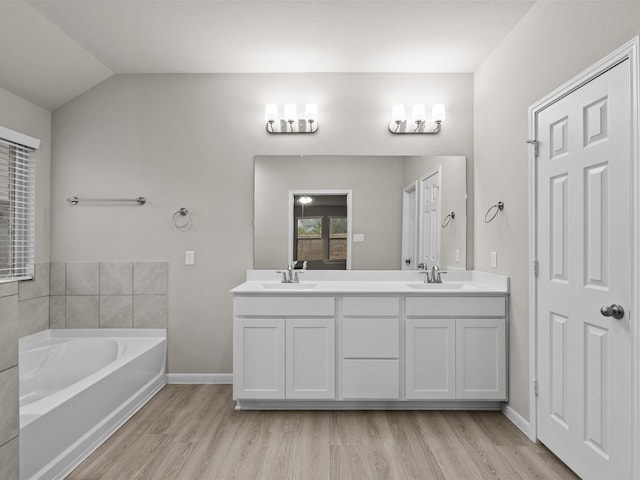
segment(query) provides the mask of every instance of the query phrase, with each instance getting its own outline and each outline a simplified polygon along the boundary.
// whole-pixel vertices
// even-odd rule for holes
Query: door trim
[[[630,61],[631,107],[631,208],[633,225],[632,230],[632,284],[631,313],[635,316],[630,323],[631,331],[632,367],[632,451],[637,451],[640,447],[640,328],[638,324],[640,301],[640,205],[640,166],[638,129],[640,77],[639,60],[640,37],[636,37],[528,108],[528,123],[529,139],[535,139],[538,113],[625,60]],[[529,188],[529,336],[530,405],[528,437],[534,441],[537,439],[537,405],[534,384],[537,377],[538,344],[537,339],[537,281],[534,270],[534,263],[537,259],[537,193],[536,174],[537,170],[536,143],[530,145],[528,156]],[[633,458],[632,472],[635,479],[640,477],[640,460],[636,454]]]
[[[405,271],[405,259],[407,258],[407,254],[413,254],[415,265],[412,265],[410,269],[417,269],[417,265],[420,261],[418,255],[418,236],[419,199],[419,189],[418,180],[415,180],[403,188],[402,226],[402,243],[400,269]],[[407,246],[407,242],[409,238],[408,230],[408,219],[405,214],[409,208],[410,192],[414,192],[414,213],[413,217],[414,225],[414,233],[413,237],[414,247],[410,253]]]

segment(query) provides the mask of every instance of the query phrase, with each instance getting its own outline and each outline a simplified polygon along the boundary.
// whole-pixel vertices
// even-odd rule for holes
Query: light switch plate
[[[490,261],[490,266],[493,268],[497,268],[497,252],[493,251],[491,252]]]
[[[455,261],[459,263],[460,261],[460,249],[456,249],[455,252]]]
[[[186,251],[185,254],[185,265],[195,265],[195,251]]]
[[[356,243],[364,242],[365,241],[364,236],[364,234],[353,234],[353,242]]]

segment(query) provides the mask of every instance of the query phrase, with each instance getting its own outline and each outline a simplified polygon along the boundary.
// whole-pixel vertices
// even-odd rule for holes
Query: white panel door
[[[286,398],[295,399],[322,399],[335,398],[335,322],[334,318],[326,319],[308,318],[294,319],[288,318],[286,322]]]
[[[234,343],[234,398],[243,399],[285,399],[285,319],[264,318],[266,319],[255,318],[249,319],[241,318],[235,320],[236,324]]]
[[[440,199],[441,195],[440,188],[440,168],[421,178],[420,182],[421,186],[421,227],[421,234],[419,239],[422,262],[430,268],[434,265],[439,265],[440,255],[440,235],[441,231],[440,214]]]
[[[628,310],[631,297],[631,230],[630,163],[631,155],[630,62],[626,60],[542,111],[537,117],[537,137],[539,144],[537,164],[537,243],[539,264],[537,317],[538,339],[538,437],[557,455],[583,478],[631,478],[631,360],[629,311],[620,319],[601,315],[601,308],[617,304]]]
[[[506,400],[507,396],[506,379],[506,357],[505,318],[488,319],[460,318],[456,320],[456,398],[470,400]]]
[[[455,344],[456,320],[452,318],[438,319],[420,319],[408,318],[406,322],[406,371],[406,399],[455,399]]]
[[[402,252],[401,269],[406,270],[413,270],[417,269],[417,214],[417,181],[405,187],[403,191],[403,214],[402,237]]]

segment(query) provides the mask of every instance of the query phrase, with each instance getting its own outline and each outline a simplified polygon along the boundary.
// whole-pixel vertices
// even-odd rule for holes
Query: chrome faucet
[[[307,264],[307,260],[303,262],[303,269],[298,271],[295,268],[298,262],[293,260],[293,263],[288,265],[286,270],[280,270],[275,273],[283,274],[282,283],[299,283],[299,274],[305,273]]]
[[[441,271],[437,265],[433,265],[431,271],[431,283],[442,283],[441,274],[442,273],[447,273],[442,271]]]
[[[441,274],[446,274],[447,272],[440,269],[437,265],[433,265],[431,269],[431,275],[426,268],[417,272],[420,274],[424,274],[425,278],[424,283],[442,283]]]

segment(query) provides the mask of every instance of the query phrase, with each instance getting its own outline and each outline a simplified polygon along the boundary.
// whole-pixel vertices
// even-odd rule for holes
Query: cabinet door
[[[243,399],[285,399],[285,319],[235,319],[234,346],[234,398]]]
[[[299,399],[320,399],[335,398],[335,322],[334,318],[326,319],[305,318],[295,319],[288,318],[286,322],[286,398]]]
[[[456,395],[458,399],[479,400],[506,400],[506,360],[505,319],[468,319],[456,319]]]
[[[455,399],[455,343],[456,319],[416,319],[408,318],[406,322],[406,399]]]

